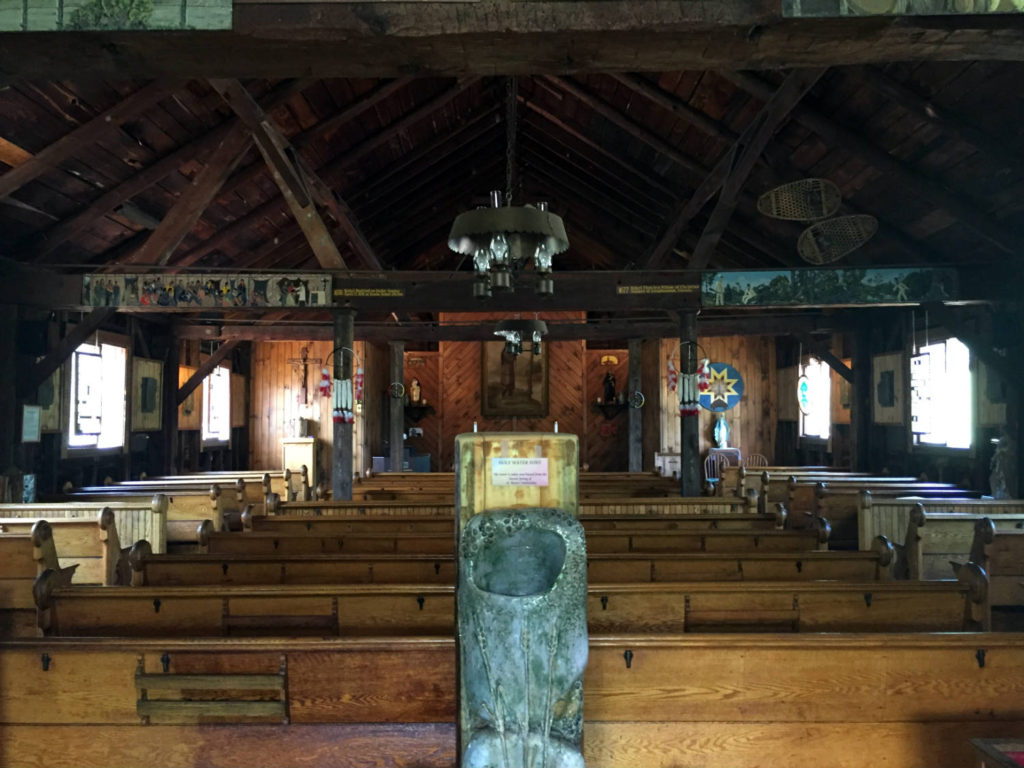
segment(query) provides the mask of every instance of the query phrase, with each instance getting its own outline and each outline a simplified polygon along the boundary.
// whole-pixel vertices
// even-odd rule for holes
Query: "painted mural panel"
[[[132,308],[173,309],[276,307],[307,307],[326,306],[330,302],[332,282],[329,275],[311,273],[279,274],[134,275],[92,274],[83,277],[83,304],[87,306],[106,306]]]
[[[704,272],[702,283],[702,302],[704,306],[794,306],[880,304],[911,304],[929,301],[948,301],[958,297],[957,276],[952,269],[908,268],[810,269]]]
[[[180,30],[186,29],[223,30],[232,28],[232,0],[0,0],[0,31],[7,32],[110,30]]]
[[[1003,14],[1024,12],[1024,0],[783,0],[783,15],[787,17],[817,18],[886,15],[893,16]]]

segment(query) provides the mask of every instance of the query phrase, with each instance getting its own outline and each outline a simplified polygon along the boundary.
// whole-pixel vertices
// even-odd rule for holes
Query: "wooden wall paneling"
[[[231,424],[232,429],[246,426],[247,420],[247,403],[246,399],[247,389],[247,378],[242,374],[230,373],[230,384],[231,390],[230,394]]]
[[[974,358],[978,373],[976,378],[978,394],[978,426],[983,427],[997,427],[1007,425],[1007,403],[1008,395],[1012,392],[998,375],[994,375],[981,359]]]
[[[626,390],[628,371],[628,351],[624,349],[586,350],[585,385],[588,420],[586,435],[586,447],[582,461],[589,465],[590,471],[626,471],[628,463],[628,413],[623,411],[608,419],[595,407],[596,397],[603,397],[603,383],[606,373],[610,372],[615,376],[617,389],[621,391]],[[602,365],[601,360],[607,357],[615,358],[616,362],[610,365]]]
[[[407,438],[406,444],[413,448],[414,453],[420,454],[429,453],[431,457],[431,471],[441,470],[441,446],[442,420],[440,414],[441,401],[439,367],[439,351],[405,351],[404,367],[406,392],[409,392],[411,383],[414,378],[419,381],[421,389],[421,400],[435,409],[434,413],[429,413],[416,422],[406,417],[406,428],[416,427],[423,430],[423,437]]]
[[[178,431],[200,430],[201,424],[203,387],[197,387],[181,404],[178,409]],[[197,367],[189,366],[179,366],[179,387],[187,381],[195,371]]]
[[[778,421],[783,422],[799,422],[800,413],[797,392],[798,370],[796,366],[787,366],[777,370],[777,405]]]
[[[778,386],[776,368],[774,338],[766,336],[698,337],[701,353],[712,362],[729,363],[742,374],[744,381],[744,394],[739,404],[724,414],[730,429],[729,445],[740,448],[743,454],[759,453],[769,457],[774,455],[776,433]],[[662,452],[678,452],[680,445],[680,430],[677,392],[669,392],[665,373],[669,356],[679,371],[678,339],[663,339],[661,345],[661,376]],[[702,455],[707,453],[713,444],[713,429],[718,416],[702,409],[700,416],[700,447]]]

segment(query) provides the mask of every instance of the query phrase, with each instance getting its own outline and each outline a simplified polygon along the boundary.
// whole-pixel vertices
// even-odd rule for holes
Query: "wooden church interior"
[[[305,55],[269,62],[284,43],[183,34],[177,52],[167,36],[68,35],[67,51],[45,55],[32,45],[56,37],[5,33],[0,61],[0,261],[5,276],[0,347],[0,764],[12,766],[455,766],[454,516],[456,435],[474,431],[578,435],[580,518],[587,533],[590,654],[584,685],[584,757],[591,768],[708,766],[966,766],[985,740],[1024,739],[1024,510],[1021,276],[1024,175],[1021,27],[1016,18],[966,22],[792,21],[734,33],[742,18],[728,16],[698,57],[691,31],[678,57],[659,35],[632,67],[623,50],[582,44],[580,61],[557,58],[568,33],[510,36],[505,60],[484,50],[505,40],[500,32],[431,47],[361,18],[351,49],[331,64],[326,37],[313,35]],[[448,247],[453,219],[488,202],[491,190],[510,192],[514,205],[544,201],[565,223],[570,247],[554,257],[553,296],[536,295],[527,271],[514,292],[475,298],[473,262]],[[814,265],[797,246],[809,223],[766,216],[758,200],[781,184],[824,178],[841,196],[835,216],[854,217],[875,234],[831,264]],[[287,279],[325,277],[320,303],[120,303],[125,281],[195,280],[209,295],[239,276]],[[542,353],[522,355],[544,401],[539,411],[503,410],[487,384],[503,364],[494,325],[507,319],[545,321]],[[712,277],[815,268],[832,276],[831,295],[802,293],[784,304],[716,291]],[[680,416],[681,381],[706,359],[743,376],[729,410]],[[952,281],[944,294],[854,297],[877,271],[901,266]],[[354,378],[361,380],[350,423],[337,423],[323,380]],[[380,19],[447,17],[443,3],[381,3]],[[269,25],[274,5],[240,4],[236,24]],[[925,350],[948,360],[931,382],[911,365]],[[324,17],[342,30],[359,11],[340,4]],[[308,31],[298,2],[272,18]],[[642,49],[643,29],[621,38]]]

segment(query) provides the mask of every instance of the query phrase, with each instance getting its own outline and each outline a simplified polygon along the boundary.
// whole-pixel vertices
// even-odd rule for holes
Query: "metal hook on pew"
[[[165,652],[160,658],[160,660],[162,667],[163,673],[167,674],[169,671],[171,658],[169,653]]]
[[[631,665],[634,655],[631,649],[627,649],[623,654],[625,661],[625,665],[627,669],[631,669]]]
[[[50,665],[52,660],[49,654],[44,652],[41,656],[41,666],[43,672],[49,671]]]
[[[987,653],[986,649],[977,649],[975,655],[979,668],[984,668],[986,664],[986,657]]]

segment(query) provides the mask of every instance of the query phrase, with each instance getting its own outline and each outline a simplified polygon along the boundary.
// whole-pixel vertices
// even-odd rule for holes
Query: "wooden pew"
[[[424,637],[300,639],[62,639],[49,637],[0,644],[5,683],[0,713],[6,764],[55,768],[104,768],[133,765],[190,768],[199,765],[266,765],[270,754],[277,768],[304,768],[314,758],[326,764],[446,768],[455,764],[455,652],[453,639]],[[969,739],[1007,737],[1024,732],[1024,678],[1024,636],[998,633],[945,635],[894,633],[845,635],[592,635],[584,691],[584,758],[591,768],[667,768],[674,766],[789,768],[795,764],[906,766],[910,768],[962,768],[973,763]],[[214,680],[221,675],[285,676],[286,725],[277,711],[257,720],[238,714],[211,715],[209,707],[178,712],[173,722],[142,718],[137,672],[165,676],[165,686]],[[40,670],[44,653],[53,660],[47,672]],[[243,695],[217,696],[231,704]],[[985,648],[984,667],[975,657]]]
[[[292,485],[292,470],[274,471],[252,470],[230,471],[213,471],[175,475],[154,476],[148,477],[143,475],[140,481],[159,484],[173,482],[195,483],[207,487],[213,484],[237,484],[241,480],[244,495],[243,502],[260,505],[268,494],[277,493],[285,498]]]
[[[916,499],[927,496],[933,496],[945,499],[959,499],[971,497],[972,492],[951,488],[924,488],[917,485],[891,484],[872,484],[865,487],[850,483],[837,486],[824,483],[812,485],[791,484],[791,495],[801,506],[807,502],[798,500],[813,497],[809,513],[793,512],[793,507],[787,504],[787,509],[792,512],[791,527],[798,528],[814,517],[827,517],[834,526],[833,546],[839,548],[854,549],[858,547],[859,526],[858,517],[862,505],[861,496],[864,492],[880,497],[912,497]]]
[[[199,526],[199,552],[211,554],[239,553],[258,554],[321,554],[342,553],[365,554],[451,554],[454,550],[453,532],[432,533],[418,532],[358,532],[335,535],[320,535],[301,530],[291,534],[275,532],[250,532],[243,535],[214,531],[211,523],[205,521]],[[668,552],[673,553],[696,552],[805,551],[827,549],[829,530],[827,521],[819,519],[814,529],[784,530],[705,529],[701,530],[646,530],[608,529],[588,532],[587,546],[589,552]]]
[[[306,635],[381,636],[411,634],[451,634],[454,626],[454,587],[427,585],[233,586],[211,589],[191,587],[92,587],[60,586],[51,570],[39,575],[35,589],[40,627],[48,636],[151,636]],[[588,624],[594,633],[624,631],[652,633],[762,631],[831,632],[959,631],[977,628],[987,585],[984,572],[972,564],[963,571],[960,582],[848,582],[838,581],[711,583],[590,584],[588,588]]]
[[[863,542],[870,542],[876,535],[884,535],[896,545],[904,544],[911,513],[918,505],[922,506],[926,514],[941,513],[964,513],[995,517],[1005,514],[1015,515],[1024,514],[1024,500],[962,499],[892,499],[866,492],[859,495],[858,521],[859,539]]]
[[[166,539],[171,543],[195,543],[198,524],[204,520],[210,520],[218,531],[230,528],[241,530],[240,516],[246,505],[236,487],[226,494],[218,483],[204,489],[191,489],[183,490],[171,488],[169,493],[162,494],[167,498]],[[136,491],[111,489],[92,493],[75,493],[69,498],[73,501],[97,503],[114,508],[119,504],[140,504],[150,493],[144,489]]]
[[[130,550],[133,586],[211,586],[273,584],[454,584],[455,565],[453,556],[403,555],[291,555],[244,554],[204,555],[152,555],[141,541]],[[597,553],[588,555],[588,575],[592,580],[607,583],[656,583],[682,581],[784,581],[835,580],[889,581],[894,560],[892,546],[881,536],[871,552],[794,552],[698,553],[685,556],[629,553]]]
[[[37,612],[33,591],[37,578],[44,572],[52,573],[55,584],[65,586],[70,584],[77,566],[62,568],[59,563],[51,529],[44,521],[37,521],[28,533],[0,533],[0,637],[27,636],[39,635]]]
[[[454,521],[432,515],[398,515],[354,517],[314,517],[303,515],[285,515],[267,516],[242,513],[243,531],[272,532],[293,535],[311,533],[323,536],[360,532],[385,531],[416,533],[447,533],[454,536]],[[657,530],[784,529],[787,515],[784,506],[773,514],[747,513],[725,514],[669,514],[645,517],[626,515],[581,515],[579,519],[586,531],[626,529],[652,531]]]
[[[167,518],[170,500],[163,494],[157,494],[150,498],[143,496],[133,501],[111,502],[57,502],[26,504],[0,504],[0,517],[31,520],[46,519],[53,522],[59,519],[94,519],[105,507],[112,510],[119,537],[127,543],[146,539],[156,553],[166,552],[167,530]]]
[[[992,608],[1024,608],[1024,531],[998,531],[990,519],[977,526],[970,554],[971,565],[976,563],[987,573],[990,584],[985,607],[987,629],[992,627]],[[961,570],[964,566],[958,564],[954,570]]]
[[[580,517],[613,516],[652,516],[694,514],[754,514],[759,512],[757,495],[751,494],[744,498],[688,497],[627,498],[609,498],[598,501],[583,501],[580,505]],[[267,516],[280,514],[346,517],[360,516],[436,516],[449,519],[454,519],[454,502],[418,501],[335,501],[287,502],[272,493],[266,500],[265,508]]]
[[[1024,513],[995,515],[990,518],[984,515],[960,512],[927,512],[920,502],[910,514],[903,545],[899,547],[900,555],[897,559],[897,571],[912,579],[937,579],[948,578],[952,575],[951,563],[972,559],[972,555],[984,556],[973,549],[979,538],[989,538],[996,532],[1014,532],[1024,529]]]
[[[129,583],[130,573],[127,562],[127,550],[122,552],[113,511],[105,507],[93,518],[67,518],[44,521],[27,518],[0,518],[0,533],[28,535],[39,531],[38,527],[48,529],[47,538],[51,537],[62,564],[76,566],[72,583],[109,585]]]
[[[862,491],[867,491],[880,496],[897,497],[944,498],[978,498],[980,493],[956,487],[950,484],[868,478],[832,480],[825,482],[810,479],[790,478],[787,485],[787,507],[792,513],[813,512],[817,507],[820,492],[824,490],[832,494],[856,494]]]
[[[732,465],[722,468],[721,477],[715,491],[719,495],[744,497],[749,489],[761,492],[762,477],[765,472],[786,477],[794,475],[809,474],[826,476],[852,475],[857,473],[851,473],[844,470],[821,466],[771,466],[748,468],[736,465]],[[770,500],[773,502],[784,500],[780,498]]]

